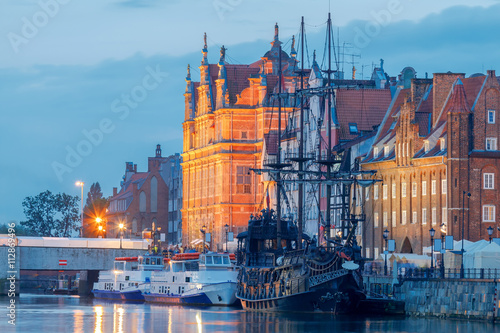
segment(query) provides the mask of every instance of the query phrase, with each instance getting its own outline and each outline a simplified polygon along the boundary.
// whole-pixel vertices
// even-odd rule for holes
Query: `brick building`
[[[192,81],[189,66],[186,80],[185,105],[185,120],[183,124],[183,206],[182,210],[183,228],[183,245],[192,245],[202,238],[201,227],[206,226],[206,232],[212,234],[212,250],[221,249],[225,239],[224,225],[230,225],[230,231],[237,233],[246,229],[250,215],[256,213],[261,206],[264,189],[263,177],[248,170],[252,168],[261,168],[263,163],[263,149],[265,136],[278,129],[277,100],[273,94],[279,91],[279,51],[281,43],[278,37],[278,26],[276,25],[274,38],[271,49],[262,56],[260,60],[248,65],[234,65],[226,62],[224,46],[221,50],[219,62],[215,64],[209,64],[206,40],[202,51],[203,57],[200,67],[200,82]],[[283,92],[293,92],[295,86],[297,61],[292,47],[290,55],[283,51],[281,53],[283,83],[281,88]],[[282,125],[286,126],[287,113],[293,110],[293,100],[283,101]]]
[[[167,185],[169,190],[168,199],[168,229],[165,230],[166,240],[169,244],[177,244],[181,242],[182,236],[182,217],[181,213],[182,205],[182,170],[181,165],[182,159],[179,153],[167,157],[160,170],[160,174]]]
[[[141,238],[143,229],[147,229],[151,230],[154,222],[156,227],[161,227],[160,233],[165,233],[168,229],[168,199],[169,191],[168,186],[162,174],[162,169],[166,164],[167,158],[161,156],[161,146],[157,145],[155,157],[148,157],[148,172],[137,172],[137,165],[130,162],[126,162],[126,168],[123,180],[120,185],[120,190],[113,188],[113,195],[110,197],[108,211],[106,215],[107,223],[107,237],[119,237],[119,230],[118,225],[123,222],[126,228],[125,236],[133,238]]]
[[[494,71],[488,71],[487,75],[475,74],[466,79],[464,74],[452,73],[437,73],[430,79],[412,79],[410,85],[399,87],[380,127],[370,151],[361,163],[364,170],[377,170],[376,178],[383,181],[365,191],[364,202],[367,221],[362,227],[364,255],[370,258],[378,256],[384,248],[383,232],[386,228],[390,233],[388,238],[396,240],[396,252],[411,253],[422,253],[422,248],[431,245],[429,229],[436,229],[435,239],[445,235],[453,235],[455,240],[465,239],[473,241],[488,239],[487,228],[492,226],[497,236],[498,204],[500,197],[498,174],[500,167],[500,152],[497,145],[500,118],[497,112],[500,108],[499,81]]]

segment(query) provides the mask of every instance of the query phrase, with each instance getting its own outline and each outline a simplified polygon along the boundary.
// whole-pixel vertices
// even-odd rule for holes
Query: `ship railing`
[[[247,256],[247,264],[250,266],[266,266],[270,267],[275,266],[275,254],[273,253],[263,252],[265,253],[248,253]]]

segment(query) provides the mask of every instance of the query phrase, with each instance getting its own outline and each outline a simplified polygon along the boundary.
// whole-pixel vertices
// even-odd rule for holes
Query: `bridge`
[[[0,235],[0,282],[13,274],[19,282],[21,270],[42,271],[80,271],[79,294],[87,294],[92,283],[97,280],[98,271],[112,269],[114,257],[131,257],[143,254],[147,251],[151,243],[150,239],[139,240],[133,239],[89,238],[67,238],[45,237],[18,237],[14,239],[15,252],[9,252],[9,237]],[[4,285],[0,285],[0,294],[2,294]]]

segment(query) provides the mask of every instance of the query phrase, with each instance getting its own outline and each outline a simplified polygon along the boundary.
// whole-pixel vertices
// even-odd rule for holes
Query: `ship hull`
[[[232,305],[237,301],[235,294],[236,288],[236,282],[225,282],[216,284],[206,285],[196,292],[191,293],[187,292],[181,295],[171,294],[147,293],[144,294],[144,299],[148,302],[171,304],[188,305],[223,305],[227,306]]]
[[[143,294],[142,296],[141,290],[127,291],[123,292],[119,291],[99,290],[98,290],[93,289],[92,292],[94,296],[94,298],[101,299],[119,300],[132,301],[143,301],[145,300]]]

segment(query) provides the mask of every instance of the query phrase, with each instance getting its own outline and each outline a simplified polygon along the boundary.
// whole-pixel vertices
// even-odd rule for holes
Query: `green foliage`
[[[15,225],[14,230],[15,228],[15,235],[18,236],[34,236],[34,234],[28,229],[20,224],[16,221],[10,221],[7,223],[3,223],[5,224],[0,225],[0,234],[9,234],[8,230],[9,228],[8,224],[14,223]]]
[[[34,235],[54,237],[70,237],[72,232],[78,230],[79,226],[79,222],[78,207],[79,197],[65,194],[66,193],[53,194],[49,191],[45,191],[33,197],[26,197],[22,203],[27,220],[20,223]]]

